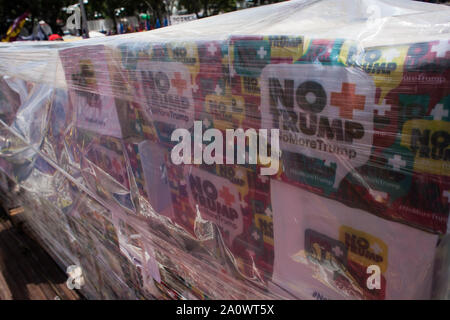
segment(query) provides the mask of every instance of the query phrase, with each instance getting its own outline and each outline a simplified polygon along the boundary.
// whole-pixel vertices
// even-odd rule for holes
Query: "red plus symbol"
[[[331,93],[331,105],[336,106],[340,108],[340,117],[352,119],[353,117],[353,110],[356,109],[360,110],[364,110],[365,100],[365,95],[359,95],[355,94],[356,85],[344,82],[342,85],[342,93],[334,92]]]
[[[224,200],[226,205],[229,206],[235,201],[235,196],[230,193],[228,188],[224,186],[223,186],[221,190],[219,192],[220,197]]]
[[[187,89],[186,81],[182,79],[180,73],[178,72],[174,72],[175,78],[171,80],[171,83],[177,90],[178,95],[182,95],[184,90]]]

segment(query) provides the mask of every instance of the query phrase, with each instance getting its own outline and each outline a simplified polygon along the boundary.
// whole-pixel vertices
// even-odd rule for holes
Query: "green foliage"
[[[185,9],[189,13],[194,13],[200,18],[236,10],[239,7],[243,8],[247,7],[247,8],[259,5],[268,4],[284,1],[286,0],[219,0],[180,0],[179,2],[178,9]]]

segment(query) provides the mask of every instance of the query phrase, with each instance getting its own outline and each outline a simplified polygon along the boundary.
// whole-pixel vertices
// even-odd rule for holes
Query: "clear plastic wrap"
[[[450,11],[448,7],[408,1],[291,1],[222,15],[147,32],[64,43],[17,43],[0,46],[0,153],[1,187],[8,200],[24,207],[23,217],[61,266],[81,265],[85,282],[80,291],[90,298],[113,299],[165,298],[170,299],[424,299],[449,297],[449,258],[450,148]],[[234,161],[242,152],[250,155],[249,146],[243,151],[232,141],[237,157],[226,154],[230,143],[214,141],[224,151],[215,150],[216,163],[175,164],[173,131],[181,128],[191,133],[193,154],[198,146],[195,131],[199,123],[203,133],[212,128],[224,135],[228,129],[279,129],[280,159],[270,158],[279,167],[275,175],[260,174],[269,165],[261,150],[256,163]],[[380,289],[369,286],[374,265],[380,270]],[[203,137],[199,150],[208,149],[209,141]],[[272,157],[276,148],[270,138]]]

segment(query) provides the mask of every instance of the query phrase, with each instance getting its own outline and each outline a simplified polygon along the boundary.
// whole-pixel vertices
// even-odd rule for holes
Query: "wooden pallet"
[[[9,210],[9,216],[0,213],[0,300],[7,299],[36,300],[46,300],[50,299],[67,300],[78,300],[83,298],[74,290],[70,290],[66,285],[67,276],[58,266],[55,262],[36,240],[30,237],[31,230],[27,230],[26,224],[20,220],[20,214],[24,210],[21,208],[16,208]]]

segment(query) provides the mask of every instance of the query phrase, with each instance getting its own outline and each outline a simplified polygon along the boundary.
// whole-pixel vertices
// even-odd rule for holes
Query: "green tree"
[[[186,8],[187,13],[195,13],[198,18],[217,14],[223,12],[227,12],[231,11],[236,10],[237,6],[236,4],[237,0],[179,0],[179,9]]]
[[[136,15],[140,13],[147,12],[151,15],[151,22],[154,26],[158,18],[162,23],[164,19],[168,14],[168,1],[156,0],[105,0],[97,1],[91,0],[86,6],[86,10],[88,15],[88,19],[94,19],[94,12],[101,13],[103,17],[112,19],[114,21],[118,17],[116,14],[116,9],[120,8],[124,8],[124,9],[120,16],[129,16]],[[116,25],[114,22],[114,28]]]
[[[186,9],[188,13],[195,13],[199,18],[217,14],[222,12],[226,12],[236,10],[238,2],[243,4],[244,0],[182,0],[178,1],[172,0],[89,0],[85,7],[88,19],[91,20],[95,18],[95,13],[100,13],[102,17],[107,18],[116,19],[116,9],[124,8],[120,16],[127,16],[136,15],[144,12],[150,14],[151,18],[151,24],[154,26],[158,18],[162,24],[165,18],[169,16],[173,8],[178,4],[178,9]],[[56,19],[61,19],[65,22],[69,15],[61,8],[78,3],[80,0],[0,0],[0,35],[4,34],[15,19],[27,11],[30,12],[29,19],[25,27],[31,31],[32,27],[40,20],[45,20],[52,28],[56,33],[57,29]],[[251,6],[276,2],[280,0],[254,0],[245,2]],[[114,22],[114,29],[116,25]]]

